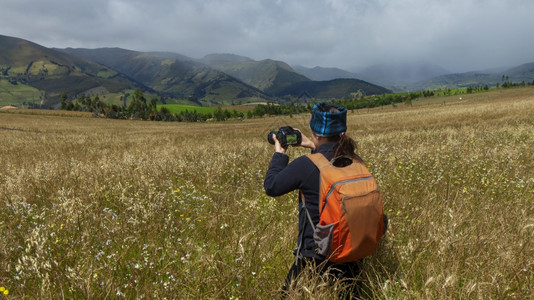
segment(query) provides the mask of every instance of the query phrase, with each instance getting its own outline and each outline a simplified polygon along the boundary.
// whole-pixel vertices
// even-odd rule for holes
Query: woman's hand
[[[286,152],[287,148],[282,147],[279,141],[277,140],[276,135],[277,134],[273,134],[272,137],[275,143],[274,145],[275,147],[275,152],[280,152],[278,153],[286,154]]]
[[[315,145],[312,140],[310,140],[307,136],[306,137],[302,131],[296,128],[295,129],[300,131],[301,133],[302,138],[300,146],[305,148],[309,148],[310,149],[315,150]]]

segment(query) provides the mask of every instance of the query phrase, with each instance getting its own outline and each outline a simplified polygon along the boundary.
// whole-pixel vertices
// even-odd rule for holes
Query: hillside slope
[[[344,78],[359,79],[363,77],[359,74],[353,73],[342,69],[336,68],[330,68],[315,66],[317,67],[309,68],[301,66],[293,66],[294,70],[313,80],[326,81],[336,79],[342,79]]]
[[[126,89],[135,88],[146,89],[144,86],[107,67],[79,57],[73,56],[21,39],[0,35],[0,78],[7,80],[13,85],[24,84],[38,89],[44,92],[43,103],[44,107],[59,104],[61,94],[65,93],[71,98],[88,91],[97,89],[106,92],[118,92]]]
[[[66,53],[79,56],[100,63],[116,70],[146,85],[165,96],[187,98],[202,105],[212,105],[227,104],[231,102],[244,103],[268,97],[258,89],[244,83],[233,77],[202,64],[191,60],[181,60],[181,56],[168,53],[146,53],[117,48],[83,49],[76,49],[68,48],[60,50]]]
[[[460,88],[472,86],[485,86],[483,85],[493,86],[501,84],[505,81],[519,83],[523,81],[526,83],[531,83],[534,79],[534,63],[527,63],[499,72],[469,72],[444,75],[432,78],[412,84],[410,89],[427,89],[450,88]]]
[[[270,94],[275,94],[279,90],[298,82],[303,82],[310,81],[310,79],[296,72],[290,66],[283,62],[269,59],[258,61],[253,60],[249,58],[235,55],[225,54],[209,54],[199,61],[221,71],[237,78],[250,85]]]
[[[367,95],[391,93],[391,90],[357,79],[335,79],[328,81],[313,81],[296,83],[283,89],[278,92],[281,95],[290,95],[295,97],[299,97],[305,95],[312,98],[321,99],[330,99],[334,98],[338,99],[345,98],[351,98],[353,93],[363,93],[363,95]]]
[[[517,66],[509,69],[504,72],[503,75],[509,76],[509,80],[513,82],[519,82],[523,81],[528,82],[532,82],[534,79],[534,62],[530,63],[528,63]]]

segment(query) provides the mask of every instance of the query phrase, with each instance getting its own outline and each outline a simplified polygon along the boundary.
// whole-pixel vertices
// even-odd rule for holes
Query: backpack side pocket
[[[317,253],[326,257],[330,255],[332,247],[333,234],[336,223],[326,224],[325,225],[317,224],[314,231],[314,240],[317,246],[316,253]]]

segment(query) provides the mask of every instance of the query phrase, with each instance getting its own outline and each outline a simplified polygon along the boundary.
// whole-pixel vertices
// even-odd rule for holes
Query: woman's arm
[[[275,197],[285,194],[297,189],[301,188],[302,183],[309,175],[312,170],[313,166],[307,158],[303,157],[299,157],[289,164],[289,158],[286,154],[287,148],[283,148],[273,133],[273,139],[275,142],[275,152],[271,160],[264,182],[264,188],[267,195]],[[315,148],[314,144],[306,136],[302,135],[302,142],[300,146],[313,149]]]

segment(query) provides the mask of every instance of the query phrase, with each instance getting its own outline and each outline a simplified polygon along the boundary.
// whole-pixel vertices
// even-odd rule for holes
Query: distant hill
[[[503,83],[503,74],[505,76],[504,80],[516,83],[524,81],[526,83],[534,81],[534,62],[525,64],[504,70],[499,70],[482,72],[469,72],[443,75],[432,78],[411,84],[410,88],[414,90],[448,88],[461,88],[473,86],[485,86],[483,85],[493,86]]]
[[[257,61],[241,56],[225,54],[212,54],[198,60],[216,69],[235,77],[250,85],[255,87],[271,95],[277,95],[277,91],[298,82],[303,82],[310,81],[310,79],[296,72],[290,66],[283,62],[269,59]]]
[[[300,97],[304,96],[308,97],[321,99],[344,98],[350,98],[352,93],[357,93],[361,92],[365,95],[367,95],[391,93],[391,90],[357,79],[336,79],[328,81],[311,81],[295,83],[282,89],[277,93],[280,95],[290,95],[294,97]]]
[[[229,104],[233,102],[244,103],[267,98],[267,95],[258,89],[248,85],[229,75],[211,68],[206,65],[189,59],[183,55],[168,53],[146,53],[117,48],[83,49],[76,49],[68,48],[61,51],[97,62],[119,71],[153,89],[163,96],[187,98],[199,104],[206,105],[212,105]]]
[[[419,62],[404,62],[406,63],[383,64],[379,64],[371,66],[360,71],[361,79],[370,82],[390,88],[394,90],[403,90],[406,86],[410,86],[411,84],[445,74],[451,74],[448,70],[434,64]]]
[[[212,67],[231,75],[273,96],[282,98],[299,97],[304,96],[316,99],[329,99],[350,97],[352,93],[360,92],[367,95],[388,93],[392,91],[370,83],[355,79],[313,80],[296,71],[284,62],[267,59],[266,60],[256,61],[246,57],[228,54],[211,54],[198,61],[208,64]],[[316,68],[315,71],[323,74],[334,69],[322,68]],[[337,69],[337,74],[341,74],[343,70]]]
[[[523,64],[519,66],[511,68],[507,70],[502,73],[504,75],[509,76],[509,80],[513,82],[519,82],[523,81],[528,82],[532,82],[533,79],[534,81],[534,62],[530,63]]]
[[[412,90],[431,90],[449,88],[463,88],[472,86],[485,85],[490,85],[494,86],[498,82],[500,82],[499,75],[495,74],[488,74],[476,72],[466,72],[464,73],[460,73],[443,75],[432,78],[422,81],[410,84],[409,87]]]
[[[534,80],[534,63],[529,63],[511,68],[499,68],[461,73],[451,73],[439,66],[427,63],[414,63],[387,64],[374,65],[359,72],[355,73],[336,68],[324,68],[320,67],[308,68],[300,66],[294,66],[295,70],[306,76],[315,80],[325,80],[337,78],[359,78],[377,85],[383,86],[396,92],[403,91],[430,90],[444,88],[462,88],[474,86],[494,86],[503,82],[502,75],[508,76],[509,81],[517,83],[522,81],[531,82]]]
[[[175,59],[185,61],[194,61],[195,59],[184,55],[172,52],[159,52],[153,51],[155,52],[148,52],[148,54],[149,54],[170,59]]]
[[[329,80],[347,78],[358,79],[362,77],[361,75],[344,70],[337,68],[329,68],[321,67],[317,66],[313,68],[309,68],[297,65],[298,66],[292,66],[294,70],[309,78],[313,80],[323,81],[327,81]]]
[[[223,65],[227,63],[231,63],[231,64],[235,63],[248,62],[253,62],[254,60],[250,58],[233,54],[223,53],[225,54],[209,54],[207,55],[203,58],[196,60],[198,61],[205,64],[212,66]]]
[[[104,93],[118,92],[127,89],[135,88],[146,89],[143,85],[132,80],[110,68],[85,59],[70,55],[21,39],[0,35],[0,78],[7,80],[13,85],[24,84],[35,88],[44,92],[43,106],[52,106],[59,103],[61,94],[65,93],[71,97],[93,90],[99,90]]]

